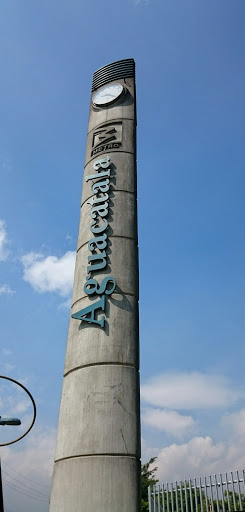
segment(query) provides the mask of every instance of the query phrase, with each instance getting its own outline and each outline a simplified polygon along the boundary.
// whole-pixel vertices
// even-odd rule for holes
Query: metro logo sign
[[[119,148],[122,142],[122,122],[117,122],[112,124],[113,123],[103,125],[94,131],[92,145],[92,149],[91,156],[103,151],[108,150],[115,148]]]

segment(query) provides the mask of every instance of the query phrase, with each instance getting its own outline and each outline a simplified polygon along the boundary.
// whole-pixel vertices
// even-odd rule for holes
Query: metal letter
[[[88,257],[88,261],[89,263],[92,261],[97,260],[101,260],[101,263],[95,264],[96,265],[91,265],[87,267],[87,271],[88,273],[93,271],[100,270],[106,267],[107,261],[106,263],[106,258],[107,256],[104,250],[101,254],[96,254]]]
[[[95,194],[99,192],[105,193],[106,192],[109,190],[109,183],[110,183],[109,179],[106,179],[106,180],[99,182],[95,182],[97,183],[93,184],[92,189],[93,193]]]
[[[104,316],[102,316],[101,320],[96,320],[95,317],[95,311],[101,308],[104,312],[105,306],[105,296],[103,296],[100,300],[83,309],[72,315],[71,314],[72,318],[91,323],[94,323],[100,325],[103,329],[104,325]],[[87,315],[91,315],[88,318]]]
[[[103,205],[96,206],[92,208],[91,212],[91,216],[93,219],[96,218],[97,215],[101,217],[106,217],[108,214],[108,202],[104,202],[106,203]]]
[[[114,292],[116,285],[116,281],[114,277],[110,276],[108,276],[102,280],[100,288],[98,289],[96,293],[99,294],[103,294],[105,291],[105,294],[110,295]],[[105,289],[107,288],[107,284],[111,283],[110,282],[112,283],[112,287],[109,289]]]
[[[93,220],[90,225],[90,231],[94,234],[101,233],[107,229],[108,225],[108,221],[105,219],[103,219],[104,225],[100,227],[95,227],[97,222],[97,218],[96,220]]]
[[[92,206],[95,204],[106,201],[109,199],[109,195],[108,194],[104,194],[104,197],[98,197],[94,196],[86,202],[88,203],[86,204],[90,204]]]
[[[101,167],[103,168],[107,168],[109,166],[110,158],[111,157],[107,156],[105,157],[98,160],[97,159],[93,166],[95,170],[97,170]]]
[[[91,295],[95,293],[101,295],[105,293],[106,295],[110,295],[114,292],[116,285],[116,281],[114,277],[110,276],[107,277],[103,279],[100,286],[99,285],[96,279],[91,279],[89,275],[89,277],[84,286],[84,291],[87,295]],[[107,290],[107,284],[108,284],[111,283],[111,288]]]
[[[96,248],[96,246],[99,250],[103,250],[107,245],[106,238],[107,240],[107,236],[105,233],[101,236],[97,237],[91,239],[88,243],[88,247],[89,251],[93,252]]]
[[[108,176],[109,178],[110,174],[110,168],[109,170],[101,172],[101,173],[90,175],[85,176],[86,182],[88,182],[90,180],[106,176]]]
[[[90,274],[84,286],[84,291],[87,295],[91,295],[95,293],[97,293],[98,283],[96,279],[94,279],[90,278]]]

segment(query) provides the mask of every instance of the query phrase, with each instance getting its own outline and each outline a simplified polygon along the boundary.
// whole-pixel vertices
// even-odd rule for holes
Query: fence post
[[[243,507],[243,501],[245,497],[245,472],[243,469],[240,476],[238,471],[230,472],[231,478],[229,481],[227,473],[219,473],[220,481],[217,474],[201,477],[183,481],[158,484],[148,488],[149,512],[229,512],[234,511],[245,512],[245,507]],[[180,501],[177,500],[180,495]]]
[[[242,509],[241,493],[240,484],[239,473],[240,472],[236,471],[237,477],[238,491],[239,501],[239,505],[241,511]]]
[[[149,512],[152,512],[152,508],[151,493],[151,487],[149,484],[148,489],[148,500],[149,508]]]

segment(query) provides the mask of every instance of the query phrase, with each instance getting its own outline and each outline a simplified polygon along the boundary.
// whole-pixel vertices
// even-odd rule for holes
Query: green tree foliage
[[[223,510],[222,500],[219,500],[219,510],[223,512],[225,512],[229,510],[229,503],[230,505],[230,510],[233,511],[244,511],[245,509],[245,495],[241,493],[241,504],[239,498],[239,494],[236,492],[234,492],[235,503],[234,504],[233,494],[230,490],[228,494],[226,490],[224,493],[224,503],[225,507]],[[217,512],[217,500],[214,500],[214,510],[211,512]]]
[[[155,473],[157,469],[157,466],[150,470],[150,466],[155,463],[156,457],[153,457],[146,463],[141,466],[141,496],[142,512],[148,512],[149,509],[148,504],[148,489],[149,485],[155,485],[158,481],[159,480],[155,478]]]

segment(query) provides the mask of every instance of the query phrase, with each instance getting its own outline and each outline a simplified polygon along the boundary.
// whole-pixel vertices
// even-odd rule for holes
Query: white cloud
[[[175,443],[161,449],[157,453],[155,447],[152,451],[149,447],[144,446],[144,456],[146,453],[146,460],[149,460],[152,455],[158,457],[154,465],[158,467],[157,478],[162,482],[169,482],[203,476],[221,472],[222,473],[232,470],[242,470],[245,466],[245,454],[240,445],[235,437],[227,441],[214,442],[210,436],[205,437],[194,437],[188,442],[181,444]]]
[[[51,478],[52,474],[56,436],[56,430],[52,428],[42,428],[34,427],[30,434],[26,438],[22,446],[18,451],[12,447],[6,448],[6,452],[4,454],[3,462],[6,462],[11,465],[20,472],[26,475],[33,475],[33,479],[36,480],[38,474],[40,477],[40,482]]]
[[[241,409],[240,411],[230,414],[226,414],[223,418],[221,424],[230,426],[233,432],[237,437],[241,438],[245,438],[245,409]]]
[[[187,443],[181,444],[173,444],[159,451],[157,462],[158,468],[158,478],[163,481],[170,480],[174,480],[187,479],[196,476],[213,473],[221,470],[224,463],[224,459],[226,455],[226,451],[224,443],[220,442],[215,445],[210,437],[195,437]]]
[[[13,290],[12,290],[8,284],[5,284],[0,287],[0,295],[5,295],[3,294],[9,295],[13,295],[11,294],[17,293]]]
[[[223,375],[207,374],[194,372],[192,373],[168,373],[157,376],[151,379],[145,384],[141,385],[141,397],[148,403],[155,406],[173,409],[196,409],[219,408],[225,407],[234,403],[244,395],[239,389],[232,389],[231,383]]]
[[[16,445],[5,447],[2,457],[2,470],[4,480],[30,494],[36,492],[43,493],[37,498],[44,501],[38,501],[17,492],[3,483],[4,493],[4,500],[6,509],[17,510],[21,512],[31,512],[35,509],[35,512],[48,512],[49,509],[48,498],[50,494],[50,489],[53,466],[56,432],[54,428],[39,428],[35,426],[28,436]],[[31,488],[22,487],[21,483],[16,484],[13,478],[18,479],[18,481]]]
[[[22,399],[24,400],[19,400],[16,405],[15,409],[16,413],[22,413],[22,414],[26,412],[30,407],[30,403],[28,399]]]
[[[60,258],[53,256],[49,256],[45,257],[41,254],[32,252],[25,255],[21,260],[24,267],[24,272],[23,279],[30,284],[38,293],[51,292],[57,292],[61,297],[68,297],[72,290],[74,272],[76,251],[69,251]]]
[[[4,261],[7,259],[9,252],[7,249],[8,240],[7,233],[4,220],[0,219],[0,261]]]
[[[150,426],[166,432],[171,434],[177,437],[180,437],[187,432],[189,432],[192,430],[195,423],[191,416],[185,416],[180,414],[175,411],[149,408],[145,408],[142,412],[142,422]]]

